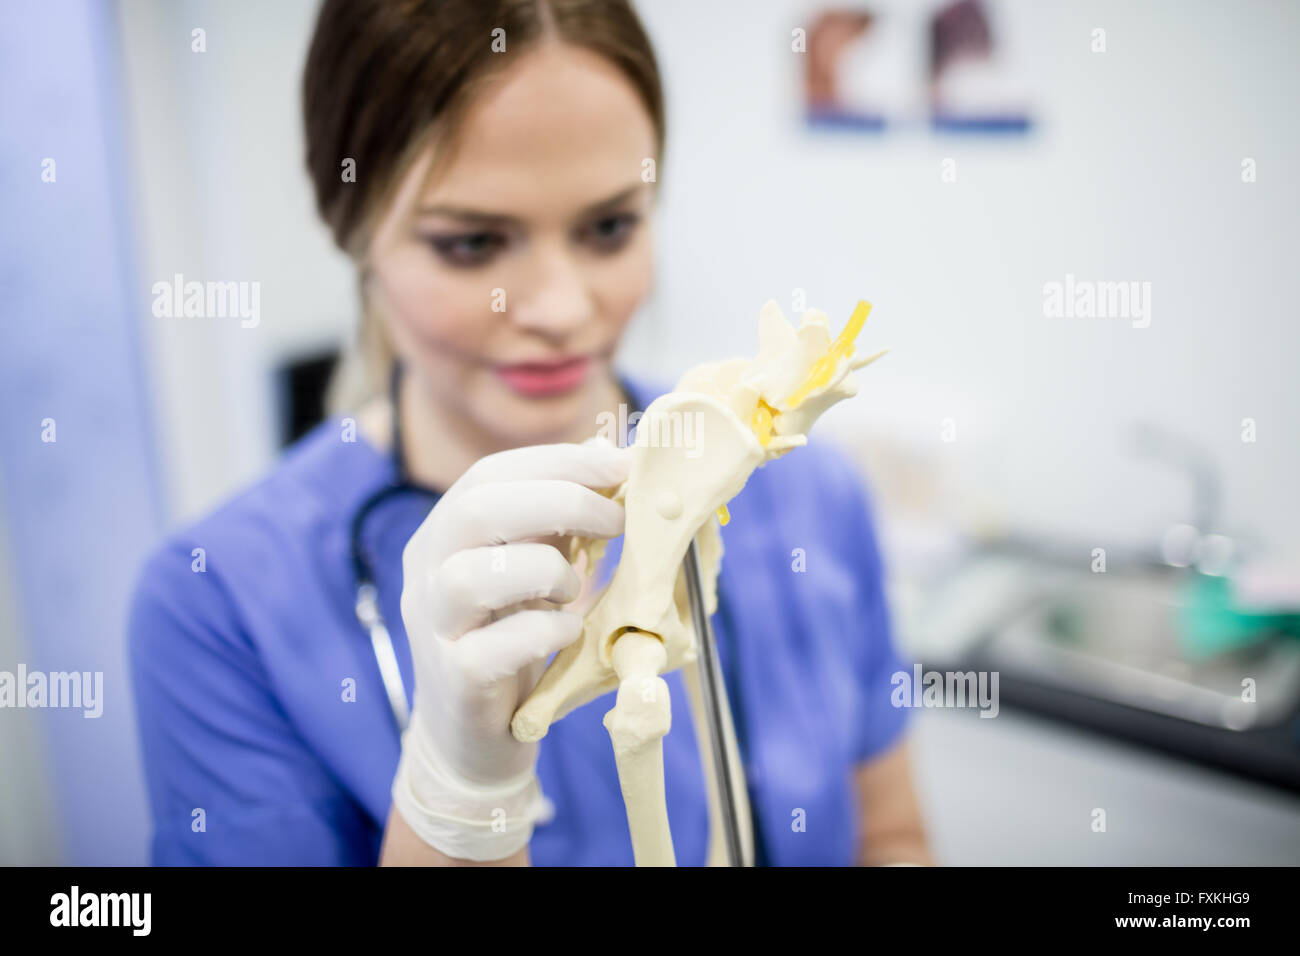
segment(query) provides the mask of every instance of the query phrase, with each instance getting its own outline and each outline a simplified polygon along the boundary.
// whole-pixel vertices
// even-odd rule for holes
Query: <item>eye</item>
[[[445,234],[422,237],[443,260],[454,266],[470,268],[486,264],[506,242],[506,238],[499,233],[487,232],[461,234]]]
[[[598,251],[605,252],[617,251],[625,244],[639,222],[640,216],[634,213],[621,213],[604,217],[594,222],[582,231],[581,238]]]

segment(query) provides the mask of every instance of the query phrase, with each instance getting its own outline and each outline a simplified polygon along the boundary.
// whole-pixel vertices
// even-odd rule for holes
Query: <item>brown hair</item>
[[[627,0],[323,0],[304,69],[302,93],[307,165],[319,211],[338,245],[362,270],[373,224],[388,203],[404,173],[434,138],[448,145],[475,90],[488,78],[546,39],[589,49],[616,63],[637,90],[653,122],[660,165],[665,141],[663,93],[654,52],[639,20]],[[366,306],[364,297],[358,352],[343,363],[331,386],[331,409],[352,404],[381,389],[393,356],[381,324]],[[355,181],[343,181],[343,163],[350,158],[355,164]],[[493,39],[504,37],[505,52],[493,52]]]

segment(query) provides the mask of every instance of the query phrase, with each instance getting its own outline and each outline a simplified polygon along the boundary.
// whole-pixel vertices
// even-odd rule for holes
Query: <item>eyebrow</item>
[[[489,212],[448,205],[424,206],[417,210],[418,216],[440,215],[480,225],[517,225],[521,221],[516,217],[506,214]],[[587,216],[615,207],[634,195],[641,188],[640,184],[634,184],[609,197],[587,206],[580,215]]]

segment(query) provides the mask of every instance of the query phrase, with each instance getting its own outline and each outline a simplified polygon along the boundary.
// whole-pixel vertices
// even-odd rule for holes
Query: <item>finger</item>
[[[494,683],[515,675],[531,664],[544,660],[551,654],[573,643],[582,634],[583,616],[566,610],[544,610],[524,609],[469,633],[451,645],[452,652],[459,657],[462,670],[470,679],[482,684]]]
[[[625,516],[623,506],[582,485],[562,480],[528,480],[489,483],[469,490],[443,514],[437,532],[437,549],[443,557],[460,550],[557,535],[575,535],[594,538],[610,538],[623,534]]]
[[[615,487],[627,479],[631,463],[631,449],[617,447],[607,441],[596,441],[592,443],[539,445],[506,450],[485,457],[476,462],[455,484],[459,493],[488,483],[515,480],[563,480],[594,488]]]
[[[454,639],[473,629],[491,622],[493,613],[528,600],[541,599],[562,603],[573,601],[581,591],[581,578],[559,550],[545,543],[515,543],[508,545],[460,550],[449,556],[436,571],[431,584],[437,593],[429,605],[438,609],[434,623],[436,633]]]

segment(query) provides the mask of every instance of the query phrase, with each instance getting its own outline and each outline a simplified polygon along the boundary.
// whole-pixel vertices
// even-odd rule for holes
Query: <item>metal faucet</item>
[[[1158,459],[1184,473],[1191,481],[1193,493],[1192,514],[1189,521],[1172,525],[1162,535],[1160,550],[1164,564],[1175,567],[1194,567],[1203,574],[1221,576],[1229,570],[1237,549],[1234,539],[1215,531],[1218,526],[1222,496],[1219,471],[1213,458],[1201,445],[1181,434],[1150,422],[1138,422],[1133,429],[1134,450],[1141,455]]]

